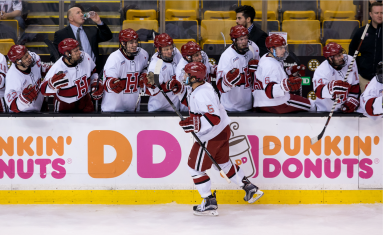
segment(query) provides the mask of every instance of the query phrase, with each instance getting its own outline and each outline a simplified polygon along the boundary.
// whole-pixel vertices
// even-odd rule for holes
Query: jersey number
[[[214,113],[214,107],[213,109],[212,105],[207,105],[208,111],[210,113]]]

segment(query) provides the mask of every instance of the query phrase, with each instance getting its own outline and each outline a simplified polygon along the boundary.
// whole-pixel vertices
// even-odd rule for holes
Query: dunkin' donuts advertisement
[[[195,189],[187,168],[187,163],[189,152],[194,141],[191,134],[186,134],[178,124],[179,120],[175,117],[46,117],[38,118],[29,117],[1,118],[3,126],[0,138],[0,190],[87,189]],[[351,117],[333,117],[323,138],[312,146],[310,139],[320,133],[326,120],[324,117],[231,117],[229,148],[230,161],[242,168],[249,179],[264,189],[301,189],[299,190],[382,188],[382,120],[373,121],[367,118]],[[211,178],[213,189],[239,189],[236,185],[227,183],[212,166],[207,172]]]

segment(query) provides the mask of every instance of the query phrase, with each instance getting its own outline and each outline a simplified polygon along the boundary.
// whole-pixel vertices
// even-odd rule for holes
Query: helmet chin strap
[[[120,45],[122,48],[122,50],[127,57],[131,60],[133,60],[136,55],[138,54],[138,50],[135,51],[137,52],[128,52],[128,50],[126,44],[128,43],[125,43],[125,47],[120,41]]]

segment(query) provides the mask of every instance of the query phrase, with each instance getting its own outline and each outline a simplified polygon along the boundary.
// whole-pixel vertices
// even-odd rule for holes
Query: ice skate
[[[202,203],[200,205],[194,206],[193,207],[194,215],[199,215],[218,216],[218,210],[217,212],[218,207],[216,199],[216,191],[214,191],[214,193],[208,197],[203,199]]]
[[[263,196],[264,194],[263,192],[258,189],[258,187],[253,184],[252,184],[245,176],[242,181],[244,184],[245,185],[241,188],[245,190],[246,194],[244,198],[244,200],[248,202],[249,203],[253,203]]]

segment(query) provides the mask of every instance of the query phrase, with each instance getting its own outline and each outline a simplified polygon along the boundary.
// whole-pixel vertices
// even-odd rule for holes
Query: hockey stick
[[[224,44],[224,51],[226,48],[226,42],[224,34],[221,32],[220,31],[222,38],[223,36]]]
[[[174,105],[173,103],[167,95],[163,90],[159,81],[159,74],[161,70],[163,61],[161,60],[159,60],[156,64],[156,66],[154,72],[154,81],[156,85],[169,103],[180,118],[181,120],[185,120],[184,119],[182,115],[177,109]],[[217,163],[209,152],[203,145],[201,141],[194,132],[191,132],[193,136],[199,144],[201,147],[206,153],[212,162],[216,167],[224,178],[225,178],[228,183],[231,183],[230,179],[227,176],[221,168]]]
[[[344,82],[347,82],[347,79],[351,71],[356,58],[359,53],[359,50],[363,41],[367,31],[369,27],[369,23],[368,25],[367,23],[364,31],[361,37],[361,40],[357,49],[354,54],[353,58],[349,66],[346,74],[344,80]],[[319,135],[312,138],[311,137],[311,142],[312,146],[314,144],[322,138],[332,116],[334,111],[337,104],[338,99],[337,97],[333,104],[331,111],[324,127],[322,131]]]
[[[289,54],[293,59],[293,61],[294,59],[298,66],[302,63],[301,62],[300,59],[296,56],[294,52],[289,52]],[[302,84],[300,87],[300,95],[302,98]]]
[[[104,69],[102,69],[99,74],[97,81],[97,92],[99,88],[99,82],[101,77],[102,79],[103,70]],[[96,107],[95,108],[95,112],[98,113],[98,100],[95,101],[95,105]]]
[[[53,56],[55,60],[55,61],[52,62],[56,62],[60,57],[60,56],[56,48],[53,44],[49,39],[45,39],[44,41],[48,47],[48,49]]]

